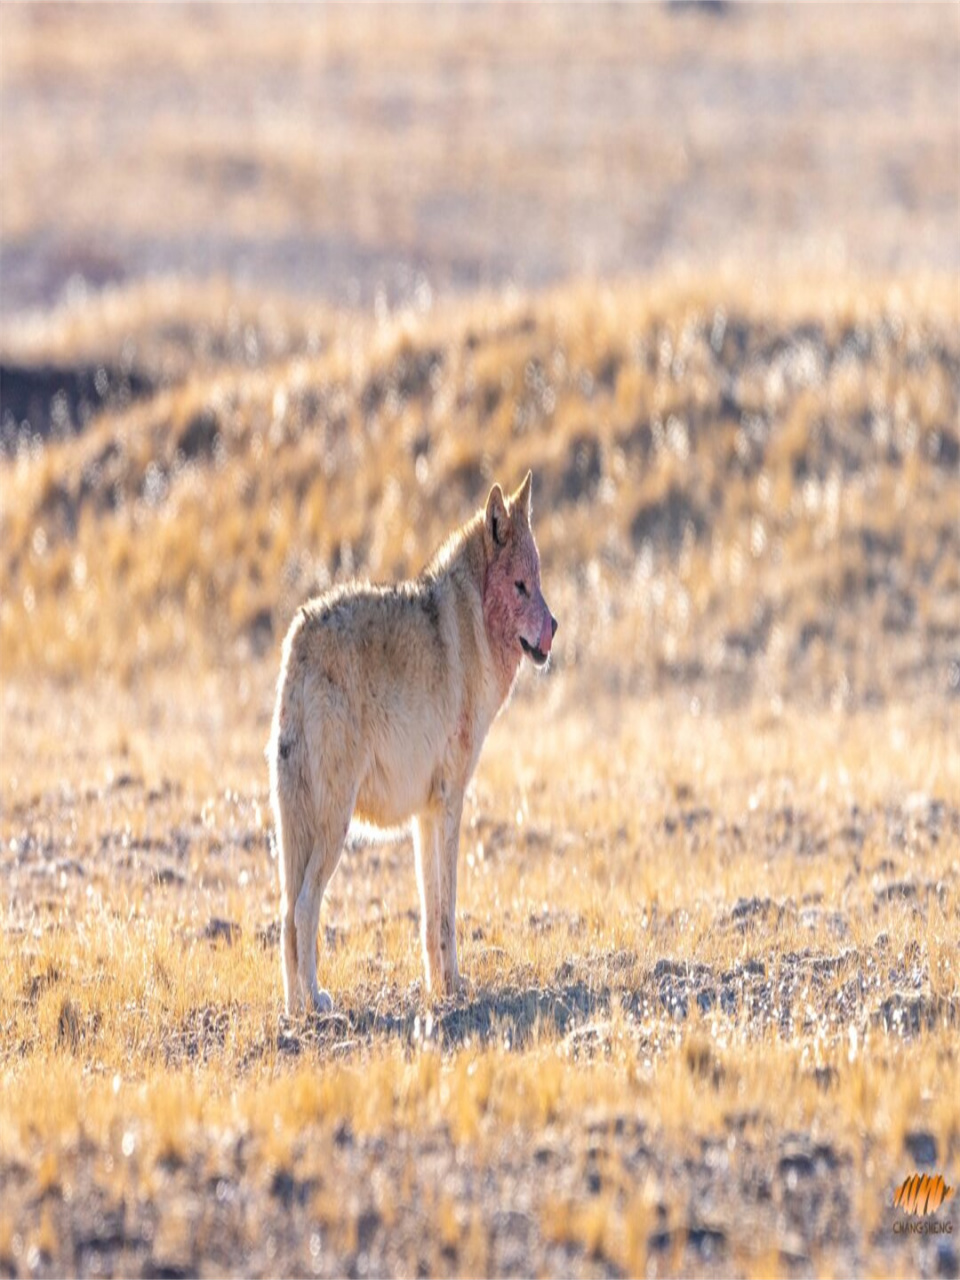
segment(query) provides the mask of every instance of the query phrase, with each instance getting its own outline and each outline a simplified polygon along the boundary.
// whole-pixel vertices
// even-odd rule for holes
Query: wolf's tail
[[[278,796],[281,785],[292,773],[298,749],[303,749],[304,743],[303,726],[303,701],[302,678],[293,668],[290,658],[293,636],[288,636],[285,643],[270,734],[265,752],[270,771],[271,791],[274,796]]]

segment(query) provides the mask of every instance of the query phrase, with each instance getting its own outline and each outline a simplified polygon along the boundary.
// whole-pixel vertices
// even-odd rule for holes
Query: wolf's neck
[[[461,563],[471,571],[479,568],[482,575],[483,557],[482,539],[483,535],[482,511],[451,534],[436,550],[422,572],[421,578],[435,578],[451,572]],[[482,584],[478,576],[478,587]]]

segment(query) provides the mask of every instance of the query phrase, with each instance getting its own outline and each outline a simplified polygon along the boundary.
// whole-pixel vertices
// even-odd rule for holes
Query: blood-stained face
[[[485,545],[487,553],[487,569],[483,602],[488,634],[492,643],[500,649],[504,660],[516,659],[525,654],[538,666],[545,666],[558,625],[547,604],[541,590],[539,553],[531,530],[531,492],[532,476],[529,472],[518,490],[505,500],[499,484],[492,487],[485,509]]]

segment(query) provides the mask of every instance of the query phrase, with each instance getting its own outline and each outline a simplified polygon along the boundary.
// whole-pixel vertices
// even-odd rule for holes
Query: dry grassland
[[[0,1275],[957,1275],[958,1197],[935,1215],[952,1233],[897,1234],[893,1190],[917,1168],[960,1181],[960,332],[955,8],[822,6],[814,23],[785,8],[556,7],[374,10],[241,9],[5,7],[0,38],[4,311],[0,350]],[[458,925],[466,994],[430,1005],[422,993],[412,849],[408,839],[346,853],[321,915],[321,974],[337,1012],[319,1021],[283,1017],[264,749],[283,632],[305,595],[358,573],[385,581],[418,571],[444,533],[530,466],[546,596],[561,625],[549,672],[524,676],[484,752],[464,813]],[[76,271],[105,290],[77,289],[40,312]],[[248,275],[248,289],[205,280],[212,269]]]
[[[118,332],[134,333],[145,390],[60,439],[11,438],[2,466],[3,874],[2,1257],[9,1271],[468,1273],[955,1271],[952,1237],[895,1237],[892,1190],[916,1164],[951,1170],[957,1158],[958,846],[957,316],[955,299],[934,284],[827,287],[787,282],[772,297],[749,293],[733,280],[692,280],[486,301],[381,324],[316,314],[291,317],[255,369],[238,362],[208,299],[147,289],[53,316],[28,339],[62,364],[110,366]],[[264,747],[280,636],[297,601],[316,585],[361,570],[381,578],[415,570],[437,537],[481,499],[490,476],[514,477],[532,463],[546,586],[564,641],[546,678],[529,673],[486,749],[464,818],[460,928],[468,995],[429,1007],[422,998],[410,844],[350,850],[324,909],[322,964],[338,1013],[318,1023],[282,1019]],[[176,386],[157,385],[175,312],[199,368]],[[248,325],[275,323],[267,306]]]

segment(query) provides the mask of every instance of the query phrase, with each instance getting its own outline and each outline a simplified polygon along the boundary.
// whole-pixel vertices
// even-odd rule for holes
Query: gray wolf
[[[338,864],[351,820],[387,830],[412,819],[426,984],[429,993],[453,993],[460,989],[455,920],[459,835],[464,794],[491,724],[509,698],[524,656],[541,668],[547,663],[558,624],[542,596],[539,553],[531,529],[531,473],[509,498],[495,483],[484,507],[447,539],[417,579],[387,587],[352,584],[329,591],[300,607],[285,638],[268,756],[279,857],[283,986],[287,1012],[332,1010],[332,999],[317,983],[317,936],[322,897]]]

